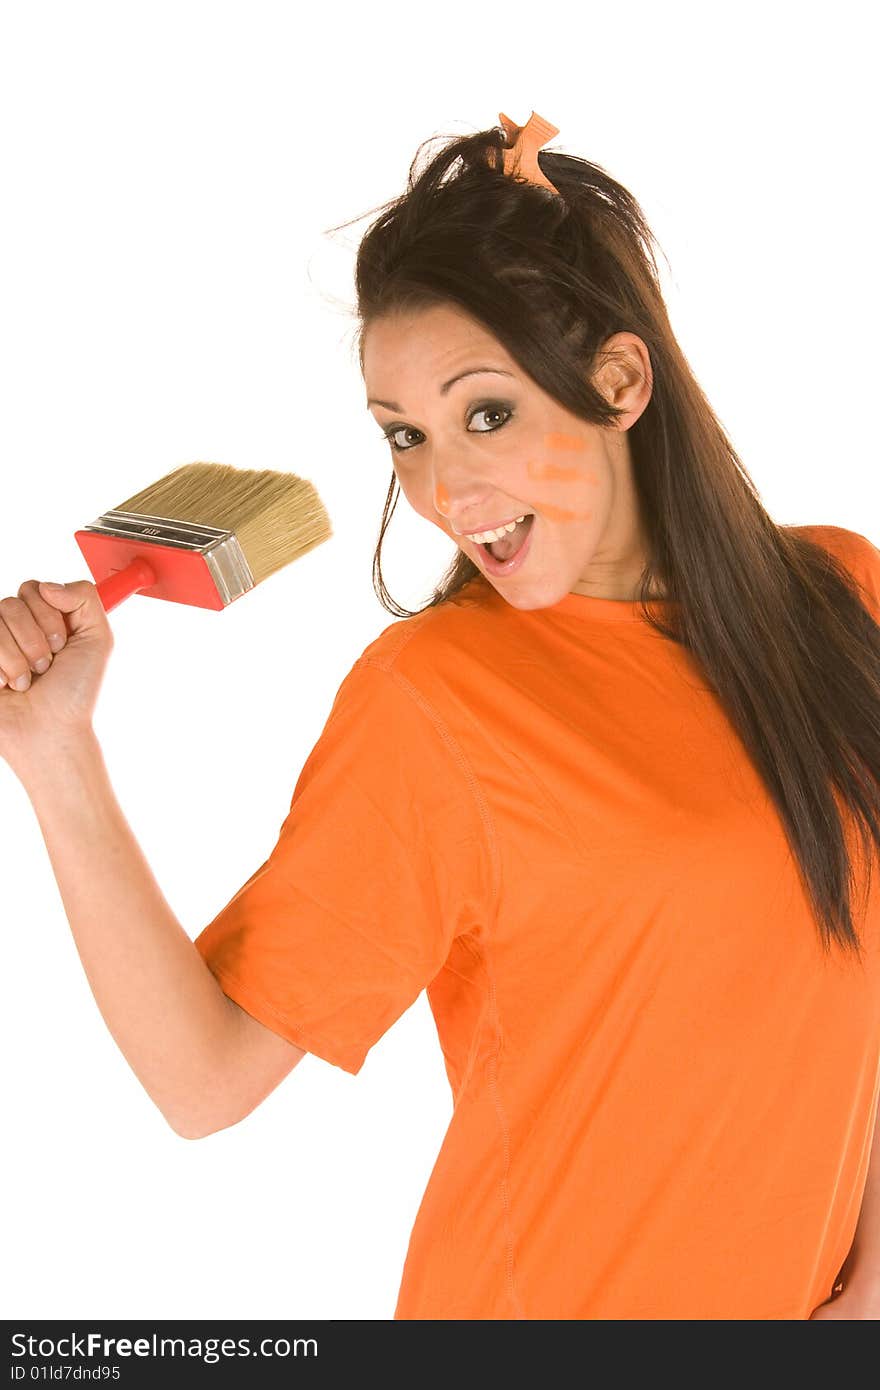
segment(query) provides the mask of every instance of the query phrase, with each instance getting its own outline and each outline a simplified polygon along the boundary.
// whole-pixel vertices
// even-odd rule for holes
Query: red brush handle
[[[97,590],[105,611],[109,612],[131,595],[144,588],[152,587],[156,582],[156,572],[144,558],[138,556],[123,569],[113,573],[97,584]]]
[[[104,607],[108,611],[134,593],[159,601],[174,602],[216,611],[221,610],[232,600],[232,596],[218,588],[217,575],[204,550],[136,536],[121,536],[83,529],[73,533],[95,582]]]

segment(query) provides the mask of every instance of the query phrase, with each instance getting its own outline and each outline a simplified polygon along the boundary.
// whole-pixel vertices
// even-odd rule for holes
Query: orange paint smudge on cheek
[[[593,477],[585,473],[582,467],[575,464],[566,464],[545,460],[537,462],[531,461],[527,464],[528,474],[531,478],[571,483],[582,480],[595,481]],[[544,436],[544,444],[547,449],[558,453],[562,451],[582,453],[587,446],[583,437],[560,432],[552,432]]]
[[[582,436],[575,436],[560,432],[553,432],[546,435],[544,439],[545,446],[550,449],[561,450],[574,450],[581,451],[587,446]]]
[[[568,467],[548,462],[535,462],[530,460],[526,465],[529,478],[567,482],[574,482],[581,478],[582,474],[580,469],[576,467]]]
[[[540,514],[550,520],[559,522],[589,520],[593,512],[575,512],[552,506],[548,503],[538,503]]]
[[[449,495],[443,483],[437,485],[435,496],[435,504],[438,511],[445,511],[449,503]]]

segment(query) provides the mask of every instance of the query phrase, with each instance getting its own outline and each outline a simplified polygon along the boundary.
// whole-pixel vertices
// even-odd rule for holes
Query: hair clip
[[[519,127],[503,113],[499,113],[499,118],[505,130],[509,147],[503,151],[503,173],[518,176],[538,185],[543,186],[559,195],[559,191],[540,169],[537,158],[538,150],[559,133],[558,129],[533,111],[524,127]]]

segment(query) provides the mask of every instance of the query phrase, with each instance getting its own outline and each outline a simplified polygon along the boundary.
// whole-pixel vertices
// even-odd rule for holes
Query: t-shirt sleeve
[[[469,766],[444,723],[408,679],[361,656],[341,684],[323,730],[301,770],[286,817],[270,855],[194,941],[225,993],[257,1020],[296,1045],[356,1075],[369,1050],[441,970],[455,938],[473,929],[490,912],[491,878],[485,829]]]

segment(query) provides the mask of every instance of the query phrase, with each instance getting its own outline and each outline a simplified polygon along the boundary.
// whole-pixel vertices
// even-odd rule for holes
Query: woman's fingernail
[[[31,682],[29,673],[25,673],[15,680],[13,684],[15,689],[22,693],[28,689]]]
[[[43,674],[48,669],[51,664],[51,657],[42,657],[35,664],[34,669],[37,674]]]

